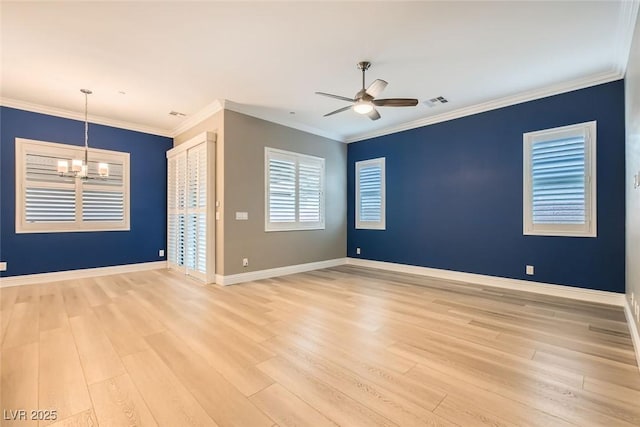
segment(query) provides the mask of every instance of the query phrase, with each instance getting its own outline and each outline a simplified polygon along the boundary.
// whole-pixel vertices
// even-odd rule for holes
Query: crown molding
[[[624,73],[617,66],[615,70],[545,87],[541,89],[536,89],[439,114],[364,133],[359,133],[346,137],[334,132],[327,131],[292,120],[286,120],[258,109],[249,105],[236,103],[228,100],[215,100],[196,113],[183,120],[178,126],[171,130],[162,129],[98,116],[88,116],[91,123],[110,126],[173,138],[184,132],[220,111],[226,109],[330,139],[341,142],[350,143],[409,130],[526,102],[605,83],[618,80],[624,77]],[[7,98],[0,98],[0,105],[13,108],[60,117],[83,121],[85,116],[81,113]],[[635,9],[629,10],[625,16],[631,13],[638,13],[638,2],[634,0]],[[626,59],[623,64],[626,68]]]
[[[620,6],[618,19],[616,43],[615,49],[617,60],[617,71],[623,76],[625,75],[634,33],[635,29],[635,25],[638,18],[638,13],[640,6],[640,1],[636,0],[622,2]]]
[[[177,126],[170,132],[170,136],[175,137],[188,130],[220,111],[221,111],[225,108],[224,104],[224,100],[222,101],[217,99],[212,102],[194,114],[190,115],[186,118]]]
[[[58,117],[82,121],[84,121],[84,113],[77,112],[23,101],[9,98],[1,97],[0,102],[1,106]],[[171,131],[164,129],[123,121],[92,115],[88,115],[88,121],[94,124],[104,125],[123,129],[141,132],[166,137],[173,137]]]
[[[346,138],[345,142],[350,143],[364,140],[395,133],[455,119],[480,113],[526,102],[609,82],[621,79],[624,75],[621,71],[615,70],[545,87],[541,89],[536,89],[470,106],[461,108],[448,112],[415,120],[397,125],[383,128],[370,132],[361,133],[352,135]]]
[[[278,124],[312,134],[340,142],[345,142],[344,137],[338,133],[329,131],[306,125],[297,121],[284,119],[274,114],[270,114],[269,112],[254,106],[236,103],[225,99],[224,106],[225,109],[233,111],[260,119]]]

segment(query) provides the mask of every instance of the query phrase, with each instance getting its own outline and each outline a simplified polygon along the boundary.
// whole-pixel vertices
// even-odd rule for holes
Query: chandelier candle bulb
[[[100,177],[107,177],[109,174],[109,165],[106,163],[99,163],[98,168],[98,172]]]
[[[65,160],[58,160],[57,167],[57,172],[61,174],[65,174],[68,173],[68,162]]]
[[[82,160],[81,160],[76,159],[72,160],[72,170],[73,172],[78,173],[82,170],[83,164]]]

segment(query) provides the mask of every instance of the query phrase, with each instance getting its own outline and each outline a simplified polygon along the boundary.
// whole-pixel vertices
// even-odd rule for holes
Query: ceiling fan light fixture
[[[356,102],[353,107],[354,111],[360,114],[364,115],[369,113],[373,110],[373,106],[370,102],[364,101],[360,101]]]

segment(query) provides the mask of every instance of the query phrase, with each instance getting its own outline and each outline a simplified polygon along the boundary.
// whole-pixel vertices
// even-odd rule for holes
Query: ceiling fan
[[[376,120],[381,117],[375,107],[400,107],[415,106],[419,103],[417,99],[403,98],[375,99],[385,88],[388,84],[385,80],[377,79],[373,82],[365,90],[365,73],[369,68],[371,63],[367,61],[362,61],[357,64],[358,69],[362,70],[362,89],[357,92],[354,98],[347,97],[321,92],[314,92],[317,94],[353,103],[353,104],[325,114],[324,117],[336,114],[352,108],[356,112],[363,115],[367,115],[371,120]]]

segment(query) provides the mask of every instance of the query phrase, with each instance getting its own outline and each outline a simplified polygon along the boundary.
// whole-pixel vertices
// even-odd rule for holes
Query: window
[[[325,229],[324,209],[325,159],[266,147],[265,152],[265,182],[266,186],[265,205],[265,231]]]
[[[524,133],[524,201],[524,235],[596,237],[596,121],[529,133]]]
[[[88,176],[98,179],[83,180],[72,177],[63,177],[58,174],[57,169],[58,160],[84,160],[84,147],[16,138],[16,233],[128,230],[129,228],[129,153],[95,149],[89,149]],[[109,164],[109,177],[99,179],[98,168],[98,160]]]
[[[378,158],[369,160],[356,162],[356,229],[379,229],[384,230],[386,227],[386,219],[385,173],[385,158]]]

